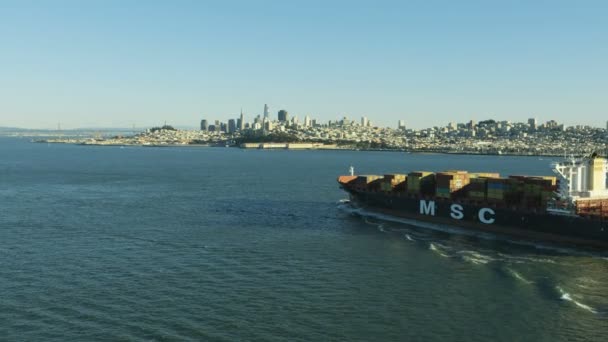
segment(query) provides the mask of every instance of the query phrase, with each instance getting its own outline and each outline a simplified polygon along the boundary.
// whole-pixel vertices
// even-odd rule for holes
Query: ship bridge
[[[606,159],[601,157],[593,156],[584,158],[574,159],[558,162],[552,164],[553,171],[560,176],[560,194],[565,197],[573,201],[587,199],[608,199],[608,190],[606,184],[607,180],[608,164]]]

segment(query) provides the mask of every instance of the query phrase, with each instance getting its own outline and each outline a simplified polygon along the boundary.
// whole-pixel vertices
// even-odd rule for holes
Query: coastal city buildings
[[[322,146],[330,146],[334,148],[398,150],[416,152],[433,152],[456,153],[534,155],[578,155],[595,151],[605,151],[608,141],[608,129],[580,125],[567,127],[553,120],[540,124],[535,118],[524,122],[501,121],[490,119],[477,122],[471,120],[465,123],[448,122],[445,126],[422,129],[407,129],[403,120],[399,120],[396,128],[373,126],[367,117],[361,117],[359,121],[345,117],[322,124],[307,115],[300,122],[294,114],[290,121],[287,110],[279,110],[278,115],[279,120],[270,120],[264,113],[253,118],[253,122],[248,122],[242,110],[238,119],[231,119],[226,123],[214,120],[214,124],[208,124],[209,119],[201,119],[200,130],[180,130],[156,128],[130,136],[118,136],[110,138],[67,139],[49,139],[44,141],[107,145],[207,145],[253,147],[265,142],[265,147],[272,146],[312,146],[304,148],[318,148]],[[269,106],[264,105],[265,112]]]
[[[118,136],[110,138],[49,139],[44,141],[107,145],[207,145],[251,147],[264,142],[267,146],[312,146],[316,149],[320,146],[332,146],[336,148],[398,150],[417,152],[435,152],[458,153],[536,155],[578,155],[595,151],[605,152],[608,141],[608,121],[606,129],[579,125],[567,127],[552,119],[540,124],[536,118],[531,118],[524,122],[516,122],[490,119],[477,122],[473,120],[464,123],[448,122],[445,126],[420,129],[407,129],[404,120],[399,120],[396,128],[373,126],[367,115],[357,120],[344,116],[338,120],[331,120],[323,124],[307,115],[301,121],[296,114],[290,119],[286,109],[278,110],[278,120],[271,120],[269,116],[269,107],[265,103],[263,111],[248,122],[242,109],[238,118],[230,119],[226,122],[205,118],[200,121],[200,130],[182,130],[155,128],[130,136]]]

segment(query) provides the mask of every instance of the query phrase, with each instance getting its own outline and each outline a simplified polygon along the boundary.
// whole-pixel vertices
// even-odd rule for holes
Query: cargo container
[[[476,172],[474,173],[470,173],[470,178],[500,178],[500,174],[498,173],[482,173]]]
[[[435,181],[435,174],[431,172],[421,171],[417,171],[415,172],[410,172],[407,176],[406,183],[407,181],[407,192],[415,194],[423,193],[427,194],[434,191]],[[432,188],[432,191],[428,191]]]

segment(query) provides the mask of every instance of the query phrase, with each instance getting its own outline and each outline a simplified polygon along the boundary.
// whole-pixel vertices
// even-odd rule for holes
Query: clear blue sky
[[[100,126],[110,127],[150,126],[166,122],[177,125],[197,126],[201,118],[226,120],[237,116],[242,106],[248,120],[262,112],[264,103],[268,103],[274,116],[282,108],[302,118],[306,113],[323,121],[347,116],[357,119],[366,114],[376,124],[394,126],[399,119],[416,128],[490,118],[522,121],[528,118],[605,126],[608,110],[608,1],[432,1],[262,1],[154,1],[148,0],[92,1],[0,1],[0,126],[52,128],[59,122],[66,128]]]

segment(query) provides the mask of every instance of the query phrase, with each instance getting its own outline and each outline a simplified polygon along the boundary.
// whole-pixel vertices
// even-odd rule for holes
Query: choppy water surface
[[[414,169],[463,169],[525,174],[547,174],[549,159],[534,158],[429,155],[382,152],[313,151],[267,151],[214,148],[133,148],[32,144],[25,140],[2,138],[0,144],[0,331],[3,340],[327,340],[514,341],[603,341],[608,334],[608,258],[604,255],[540,245],[512,243],[490,236],[466,236],[452,227],[415,227],[411,221],[396,220],[353,208],[335,182],[336,175],[345,173],[351,163],[359,173],[405,172]]]

